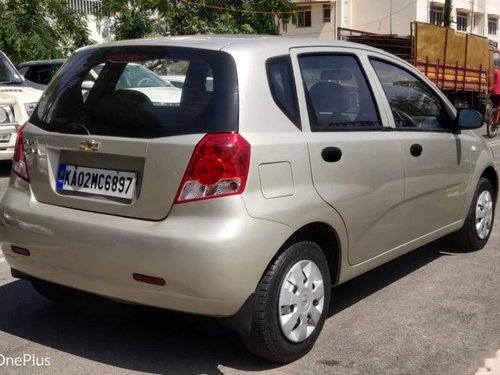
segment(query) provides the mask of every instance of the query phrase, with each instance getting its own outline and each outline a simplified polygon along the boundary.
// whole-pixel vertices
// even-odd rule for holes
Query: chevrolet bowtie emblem
[[[98,151],[100,146],[100,143],[93,140],[88,140],[80,143],[80,150],[83,151]]]

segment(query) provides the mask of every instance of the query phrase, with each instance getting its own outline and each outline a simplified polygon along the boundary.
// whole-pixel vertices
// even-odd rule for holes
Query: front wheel
[[[309,351],[318,337],[328,313],[330,297],[330,277],[328,265],[325,255],[316,243],[303,241],[293,244],[276,258],[266,272],[257,287],[252,324],[251,335],[243,340],[250,351],[259,356],[275,362],[287,363],[299,358]]]
[[[492,112],[490,117],[487,122],[487,133],[488,137],[493,138],[497,135],[499,130],[500,124],[500,109],[496,107]]]
[[[474,251],[483,248],[486,244],[490,236],[493,226],[495,211],[495,194],[491,182],[485,178],[480,178],[476,191],[469,210],[468,215],[461,230],[455,234],[455,242],[458,247],[465,251]]]

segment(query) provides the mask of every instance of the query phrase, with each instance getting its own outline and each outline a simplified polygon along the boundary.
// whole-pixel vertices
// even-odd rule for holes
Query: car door
[[[308,143],[313,183],[319,195],[341,215],[347,228],[349,245],[348,260],[351,265],[360,263],[395,248],[407,240],[405,234],[399,231],[402,215],[401,207],[404,197],[404,174],[401,143],[396,134],[390,131],[388,116],[379,106],[378,94],[370,85],[361,63],[362,57],[350,49],[326,48],[297,48],[291,52],[298,88],[303,133]]]
[[[452,131],[453,111],[447,106],[438,92],[422,78],[420,74],[397,62],[373,56],[370,61],[382,87],[393,117],[395,130],[402,142],[405,170],[405,199],[401,229],[410,235],[413,240],[455,227],[462,217],[470,173],[473,136],[466,132],[461,133]]]

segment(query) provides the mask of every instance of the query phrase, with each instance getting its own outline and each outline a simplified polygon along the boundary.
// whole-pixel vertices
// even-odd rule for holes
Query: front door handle
[[[327,147],[322,150],[321,155],[324,161],[329,162],[336,162],[340,160],[342,156],[342,152],[340,148],[336,147]]]
[[[419,144],[413,144],[412,146],[411,144],[410,151],[411,155],[415,157],[419,157],[422,153],[423,151],[423,147]]]

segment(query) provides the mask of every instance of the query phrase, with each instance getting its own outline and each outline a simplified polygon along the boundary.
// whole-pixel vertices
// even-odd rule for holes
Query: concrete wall
[[[486,0],[485,2],[487,15],[491,15],[496,17],[500,19],[500,0]],[[496,41],[499,45],[500,48],[500,22],[498,22],[497,25],[497,33],[498,34],[494,35],[487,34],[487,37],[492,40]],[[486,15],[485,20],[484,27],[487,33],[488,28],[487,27],[488,18]]]

